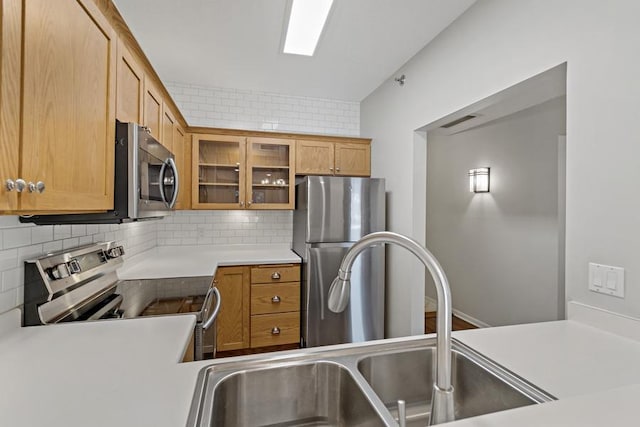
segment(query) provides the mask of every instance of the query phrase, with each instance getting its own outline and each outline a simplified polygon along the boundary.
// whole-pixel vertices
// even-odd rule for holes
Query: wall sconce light
[[[469,191],[473,193],[480,193],[489,192],[490,172],[490,167],[482,167],[482,168],[469,169]]]

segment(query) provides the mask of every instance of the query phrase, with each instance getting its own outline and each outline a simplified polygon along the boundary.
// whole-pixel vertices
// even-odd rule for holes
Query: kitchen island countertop
[[[226,360],[179,363],[195,321],[190,315],[19,328],[19,310],[15,310],[0,317],[0,425],[21,426],[74,426],[151,425],[159,427],[185,426],[198,373],[205,366]],[[559,398],[557,402],[535,405],[459,421],[451,425],[470,426],[550,426],[637,425],[637,403],[640,399],[640,342],[618,336],[575,321],[551,322],[455,332],[453,336]],[[241,357],[260,359],[261,355]]]

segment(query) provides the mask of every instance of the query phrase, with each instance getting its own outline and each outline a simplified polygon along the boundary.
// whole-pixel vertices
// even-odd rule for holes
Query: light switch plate
[[[588,286],[591,291],[621,298],[624,298],[624,268],[599,264],[593,263],[589,263],[589,281]]]

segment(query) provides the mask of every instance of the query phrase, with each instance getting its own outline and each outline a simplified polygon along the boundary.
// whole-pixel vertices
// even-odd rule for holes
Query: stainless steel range
[[[215,328],[212,328],[221,305],[220,295],[211,277],[200,277],[120,281],[116,271],[123,262],[124,248],[111,242],[105,242],[47,255],[37,259],[25,262],[25,273],[23,326],[44,325],[65,322],[133,318],[147,316],[194,314],[197,320],[194,332],[194,358],[201,361],[208,352],[215,356]]]

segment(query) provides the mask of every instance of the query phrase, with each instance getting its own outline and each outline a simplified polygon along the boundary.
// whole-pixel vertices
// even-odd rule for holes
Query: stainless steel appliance
[[[64,322],[130,318],[153,315],[168,315],[195,314],[197,319],[194,331],[194,355],[197,360],[203,359],[205,353],[215,353],[215,330],[213,326],[221,304],[220,295],[211,277],[201,277],[160,280],[119,281],[116,269],[123,263],[124,248],[109,242],[89,245],[67,251],[54,253],[25,263],[23,326],[44,325]],[[207,340],[207,330],[214,335]]]
[[[385,179],[334,177],[306,177],[296,185],[296,207],[293,217],[293,249],[302,259],[302,345],[315,346],[380,339],[384,338],[385,274],[385,254],[383,245],[368,249],[359,256],[352,269],[350,303],[343,313],[333,313],[327,308],[328,292],[344,255],[353,243],[365,235],[385,228]]]
[[[42,225],[59,224],[86,224],[119,223],[165,216],[169,212],[173,210],[179,193],[179,181],[177,167],[172,153],[151,136],[148,128],[132,123],[123,123],[116,121],[114,194],[114,209],[102,213],[50,215],[37,215],[21,217],[20,222],[31,222]]]

